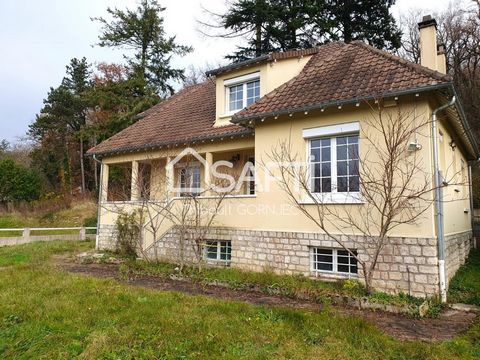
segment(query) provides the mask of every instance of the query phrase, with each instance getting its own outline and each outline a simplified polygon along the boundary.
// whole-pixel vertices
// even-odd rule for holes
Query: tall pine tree
[[[248,45],[239,47],[235,53],[229,54],[227,58],[238,61],[268,53],[273,51],[313,47],[317,44],[341,40],[347,42],[355,40],[361,40],[380,48],[393,49],[399,48],[401,33],[398,29],[394,19],[390,13],[390,9],[395,0],[367,0],[363,1],[343,0],[234,0],[224,14],[216,15],[212,13],[217,19],[217,24],[204,24],[208,27],[213,28],[224,27],[224,33],[215,35],[228,38],[235,37],[244,37]]]
[[[184,55],[191,51],[191,47],[177,44],[175,36],[167,37],[163,24],[163,19],[160,15],[165,9],[155,0],[142,0],[135,10],[123,10],[108,8],[107,12],[112,18],[111,22],[102,17],[91,19],[100,22],[103,26],[98,45],[102,47],[112,47],[125,48],[133,51],[133,56],[124,55],[135,76],[141,81],[144,93],[151,91],[167,95],[173,93],[173,88],[169,82],[173,80],[183,80],[183,70],[173,68],[171,64],[171,56],[176,55]]]
[[[77,185],[76,181],[72,181],[72,177],[79,178],[78,184],[83,194],[86,190],[85,168],[84,159],[85,140],[83,135],[86,125],[86,121],[89,104],[87,93],[91,87],[91,74],[90,67],[85,58],[79,59],[74,58],[66,68],[66,75],[62,81],[61,85],[56,88],[51,88],[44,102],[44,106],[36,117],[35,121],[29,126],[29,134],[36,140],[38,145],[32,155],[36,163],[41,164],[42,169],[53,186],[67,192],[71,191],[73,185]]]
[[[391,50],[400,48],[401,44],[401,31],[399,30],[393,17],[390,13],[390,8],[395,4],[395,0],[364,0],[360,1],[346,0],[325,0],[325,13],[329,21],[329,28],[324,29],[331,40],[341,40],[348,43],[354,40],[361,40],[379,48]]]

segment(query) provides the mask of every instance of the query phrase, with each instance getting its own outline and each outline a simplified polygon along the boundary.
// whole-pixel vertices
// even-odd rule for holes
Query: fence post
[[[25,243],[31,242],[30,241],[30,228],[24,228],[23,231],[22,236]]]
[[[82,241],[86,240],[86,229],[85,227],[81,227],[80,230],[80,240],[82,240]]]

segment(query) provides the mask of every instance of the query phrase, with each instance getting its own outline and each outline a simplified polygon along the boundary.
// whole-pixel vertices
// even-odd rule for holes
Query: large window
[[[204,248],[204,260],[216,261],[231,262],[231,241],[207,241]]]
[[[311,189],[313,193],[355,193],[359,192],[359,154],[358,147],[359,138],[357,134],[333,137],[327,137],[310,140],[310,163]]]
[[[200,171],[200,167],[196,166],[190,167],[183,167],[179,169],[179,180],[181,192],[180,195],[185,196],[198,194],[200,191],[201,184]]]
[[[260,81],[258,72],[225,81],[227,101],[227,112],[232,113],[240,110],[256,102],[260,97]]]
[[[319,272],[327,272],[343,274],[356,275],[358,272],[357,261],[351,253],[342,249],[330,249],[313,247],[311,250],[311,257],[312,271]],[[357,255],[357,251],[353,250],[353,254]]]

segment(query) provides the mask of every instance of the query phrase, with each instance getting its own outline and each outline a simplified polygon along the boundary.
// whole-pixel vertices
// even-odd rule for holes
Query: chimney
[[[447,73],[446,68],[446,64],[445,45],[443,44],[438,44],[437,47],[437,71],[438,71],[443,74],[445,74]]]
[[[446,63],[444,47],[443,45],[437,45],[437,25],[436,20],[431,17],[431,15],[426,15],[418,25],[420,33],[420,61],[421,65],[442,73],[446,74]]]

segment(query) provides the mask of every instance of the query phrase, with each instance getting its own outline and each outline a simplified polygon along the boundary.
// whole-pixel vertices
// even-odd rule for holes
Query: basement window
[[[311,268],[313,272],[321,272],[342,274],[351,275],[358,275],[358,270],[357,261],[351,253],[342,249],[333,249],[313,247],[311,250]],[[353,254],[357,255],[357,250],[352,250]]]
[[[209,261],[214,261],[225,262],[229,263],[231,260],[231,241],[207,241],[204,246],[204,260]]]

